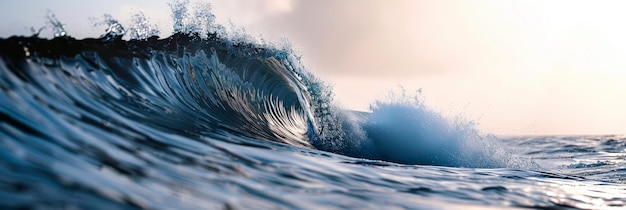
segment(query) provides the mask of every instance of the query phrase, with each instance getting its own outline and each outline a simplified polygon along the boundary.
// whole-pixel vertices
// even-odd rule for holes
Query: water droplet
[[[49,11],[47,15],[48,25],[49,23],[52,27],[53,31],[53,35],[55,38],[58,37],[65,37],[67,34],[64,28],[64,24],[58,20],[54,14]]]
[[[27,57],[30,57],[31,54],[28,47],[24,46],[23,45],[23,49],[25,53],[26,58]]]

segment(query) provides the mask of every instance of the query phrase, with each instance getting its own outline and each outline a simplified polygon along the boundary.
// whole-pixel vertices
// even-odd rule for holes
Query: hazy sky
[[[210,0],[218,20],[223,23],[231,22],[246,28],[249,33],[260,34],[269,39],[288,38],[302,55],[308,69],[334,85],[336,97],[346,108],[366,110],[370,102],[385,95],[387,91],[401,85],[410,91],[421,88],[427,105],[447,116],[462,115],[477,122],[482,131],[499,134],[626,134],[626,11],[626,1],[528,0],[513,1],[497,0],[427,0],[388,1],[378,0]],[[29,26],[45,26],[45,16],[48,9],[67,25],[67,33],[77,37],[98,36],[105,28],[92,28],[90,18],[107,13],[127,24],[131,15],[141,11],[168,36],[171,32],[171,19],[167,0],[129,0],[89,1],[69,0],[47,1],[23,0],[5,2],[0,10],[0,36],[5,37],[16,34],[29,34]]]

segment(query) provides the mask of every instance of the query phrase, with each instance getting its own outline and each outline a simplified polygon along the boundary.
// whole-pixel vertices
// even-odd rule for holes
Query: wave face
[[[414,97],[404,95],[372,103],[372,112],[360,112],[341,109],[334,104],[330,87],[307,71],[297,55],[288,47],[257,43],[243,35],[229,32],[222,26],[212,23],[214,17],[205,9],[190,15],[185,1],[171,3],[176,33],[164,39],[157,38],[158,29],[148,24],[142,14],[136,15],[128,31],[108,14],[101,23],[109,28],[103,37],[78,40],[66,35],[61,23],[52,15],[48,19],[56,37],[52,39],[16,36],[0,40],[0,208],[102,208],[106,209],[149,208],[193,209],[204,208],[284,208],[295,209],[316,206],[324,208],[372,208],[367,204],[388,205],[404,208],[460,207],[453,205],[486,205],[547,208],[567,206],[583,207],[603,201],[608,205],[619,206],[619,196],[611,196],[625,191],[595,180],[619,182],[621,162],[617,159],[610,161],[567,163],[572,176],[530,171],[544,169],[528,158],[519,158],[520,152],[504,150],[501,142],[493,136],[481,135],[470,121],[447,119],[426,107]],[[563,200],[561,194],[594,199],[592,203]],[[593,180],[581,182],[580,170],[593,171]],[[557,150],[542,157],[562,157],[573,150]],[[556,183],[566,186],[582,186],[577,192],[565,187],[552,187]],[[604,155],[623,151],[601,147]],[[622,140],[601,138],[615,147]],[[508,144],[523,148],[525,140]],[[537,196],[547,191],[554,192],[552,197]],[[122,40],[124,35],[130,35],[131,41]],[[202,20],[186,20],[193,16]]]
[[[2,41],[5,75],[3,87],[6,91],[3,100],[26,100],[22,98],[11,98],[9,93],[24,91],[28,95],[46,103],[31,103],[25,110],[47,110],[83,121],[106,121],[113,125],[119,125],[129,130],[140,124],[196,135],[208,132],[222,131],[254,138],[274,141],[300,146],[311,147],[306,134],[308,127],[306,114],[310,113],[307,101],[303,83],[296,73],[288,69],[289,62],[281,52],[255,48],[229,46],[218,40],[196,40],[186,35],[177,35],[161,40],[103,42],[99,40],[74,40],[70,38],[58,38],[50,41],[34,38],[15,38]],[[20,107],[3,107],[9,118],[19,124],[30,125],[34,123],[20,120],[41,118],[29,112],[15,112]],[[48,129],[43,128],[30,128],[34,132],[44,134]],[[18,105],[22,103],[8,103],[4,106]]]
[[[202,5],[192,16],[185,1],[170,3],[173,12],[175,35],[159,40],[157,26],[150,26],[143,14],[133,15],[133,24],[128,31],[108,14],[98,25],[107,25],[106,34],[100,38],[79,40],[66,36],[62,23],[49,13],[48,18],[56,39],[49,40],[32,37],[14,37],[2,40],[2,62],[4,97],[3,109],[6,117],[16,124],[42,134],[51,130],[64,129],[62,125],[72,122],[106,123],[120,137],[125,137],[126,133],[141,127],[183,134],[187,137],[210,136],[222,139],[226,134],[322,150],[356,157],[389,161],[397,163],[473,167],[506,167],[515,162],[494,146],[494,140],[480,136],[470,123],[451,122],[425,107],[417,100],[411,101],[405,96],[386,102],[375,102],[371,113],[361,113],[339,109],[334,105],[331,89],[305,69],[296,54],[289,47],[277,48],[272,45],[256,43],[244,34],[228,32],[226,28],[213,22],[215,18],[209,11],[211,5]],[[54,125],[29,127],[34,124],[34,119],[44,119],[51,116],[66,116],[52,121]],[[121,40],[127,33],[132,41]]]
[[[79,171],[86,164],[109,169],[128,176],[145,176],[147,164],[165,161],[185,161],[186,155],[177,156],[179,150],[191,150],[199,144],[211,144],[205,139],[217,139],[228,141],[241,138],[280,143],[305,148],[329,148],[333,140],[327,140],[328,131],[323,104],[325,99],[318,99],[324,85],[303,70],[289,51],[261,47],[252,44],[231,42],[211,33],[208,38],[201,39],[196,35],[179,33],[165,39],[154,37],[143,40],[124,41],[114,34],[108,34],[99,39],[76,40],[70,37],[59,37],[49,40],[32,37],[15,37],[0,40],[0,63],[2,74],[0,99],[2,103],[0,109],[3,121],[0,131],[4,140],[4,166],[34,170],[26,162],[33,161],[42,165],[57,163]],[[83,181],[88,172],[70,173],[70,181]],[[53,168],[52,176],[67,174],[68,168]],[[12,151],[28,152],[28,158],[22,159]],[[147,158],[139,153],[150,153]],[[164,157],[155,154],[163,153]]]
[[[472,157],[468,163],[469,137],[479,139],[471,144],[485,144],[484,140],[476,134],[461,133],[462,129],[448,125],[447,121],[425,107],[404,102],[382,103],[370,113],[343,111],[334,107],[327,87],[305,71],[289,51],[261,47],[250,44],[235,44],[219,38],[214,33],[207,40],[184,34],[177,34],[166,39],[159,40],[155,38],[141,41],[130,41],[102,39],[75,40],[71,38],[57,38],[52,40],[18,37],[2,40],[2,52],[5,75],[3,100],[15,102],[3,104],[6,117],[16,124],[40,135],[58,129],[58,125],[72,121],[94,124],[103,123],[111,127],[119,137],[125,137],[125,131],[132,131],[139,127],[170,131],[182,134],[186,137],[210,136],[222,138],[227,134],[303,147],[314,148],[354,156],[402,163],[474,167],[494,167],[501,166],[485,157]],[[51,116],[66,116],[59,119],[53,119],[54,125],[30,127],[35,119],[46,119],[46,115],[30,110],[45,110]],[[481,155],[490,154],[488,150],[474,152]],[[23,97],[11,98],[12,93]],[[30,106],[21,107],[24,102]]]

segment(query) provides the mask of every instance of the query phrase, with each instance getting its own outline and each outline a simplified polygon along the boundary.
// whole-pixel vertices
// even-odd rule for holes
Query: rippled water
[[[535,156],[538,162],[546,162],[546,169],[539,171],[505,168],[491,169],[404,165],[380,161],[357,159],[312,149],[301,148],[231,136],[228,140],[201,138],[192,143],[162,146],[158,149],[139,143],[132,152],[125,152],[106,144],[101,144],[113,157],[102,155],[88,157],[89,152],[79,155],[72,152],[45,146],[3,141],[2,175],[2,205],[6,207],[35,207],[126,208],[130,207],[149,208],[277,208],[378,208],[382,207],[417,208],[458,208],[465,206],[502,208],[509,207],[607,209],[622,209],[626,201],[625,166],[623,152],[625,138],[612,136],[580,137],[521,137],[502,139],[510,146],[525,154]],[[571,146],[554,148],[555,143]],[[578,143],[586,146],[574,146]],[[168,140],[177,139],[170,136]]]
[[[340,109],[334,105],[331,88],[308,71],[291,48],[255,42],[240,35],[228,35],[223,27],[213,23],[214,17],[207,11],[195,12],[196,22],[182,19],[190,17],[183,1],[171,5],[177,33],[164,39],[153,36],[159,33],[141,14],[134,17],[134,24],[128,31],[109,15],[101,23],[109,28],[101,38],[78,40],[67,36],[55,16],[49,17],[56,39],[14,36],[0,40],[0,208],[69,209],[226,209],[342,209],[349,208],[452,209],[465,208],[626,209],[626,136],[538,136],[500,137],[485,135],[475,129],[473,124],[460,119],[447,119],[427,107],[416,97],[400,94],[388,100],[373,102],[371,112],[358,112]],[[122,40],[122,36],[131,36],[131,41]]]

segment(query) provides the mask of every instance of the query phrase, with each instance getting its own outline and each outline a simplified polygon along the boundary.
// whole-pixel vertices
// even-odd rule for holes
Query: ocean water
[[[372,103],[370,112],[349,111],[336,106],[329,86],[310,72],[289,45],[267,43],[215,23],[207,5],[192,14],[184,1],[171,3],[175,34],[162,38],[157,37],[159,30],[149,24],[141,14],[134,16],[133,25],[125,27],[106,14],[100,25],[108,29],[102,37],[77,40],[66,34],[60,21],[49,14],[49,26],[55,37],[50,39],[33,36],[16,36],[0,39],[0,208],[5,209],[453,209],[465,208],[486,209],[522,208],[553,209],[626,209],[626,135],[584,136],[494,136],[479,132],[471,120],[446,118],[424,105],[419,97],[402,92]]]

